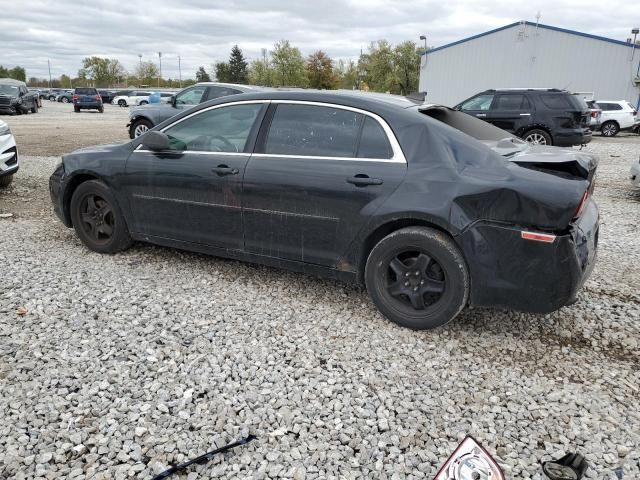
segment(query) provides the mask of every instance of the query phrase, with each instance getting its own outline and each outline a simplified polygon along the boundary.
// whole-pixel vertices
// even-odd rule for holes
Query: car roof
[[[26,86],[26,83],[22,81],[13,79],[11,78],[0,78],[0,84],[10,85],[19,86]]]
[[[508,92],[529,92],[533,91],[538,92],[565,93],[570,93],[566,90],[554,88],[543,88],[535,87],[531,88],[521,87],[519,88],[506,88],[488,89],[481,93]]]
[[[265,90],[268,88],[264,87],[255,85],[239,84],[219,82],[199,82],[194,85],[218,86],[228,87],[240,89],[244,91]]]

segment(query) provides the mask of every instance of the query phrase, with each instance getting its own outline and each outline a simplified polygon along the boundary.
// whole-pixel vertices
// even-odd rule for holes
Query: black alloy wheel
[[[427,227],[408,227],[396,231],[385,237],[371,250],[365,268],[365,283],[372,300],[381,312],[390,320],[402,326],[414,329],[429,329],[443,325],[455,318],[466,305],[469,294],[469,276],[465,260],[458,247],[446,233]]]
[[[88,248],[99,253],[113,253],[127,248],[132,243],[124,218],[110,189],[102,181],[92,180],[83,183],[78,186],[72,195],[70,210],[72,222],[77,235]]]

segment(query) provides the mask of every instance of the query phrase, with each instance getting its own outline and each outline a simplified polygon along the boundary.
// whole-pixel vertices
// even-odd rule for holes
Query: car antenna
[[[256,439],[255,435],[250,435],[238,441],[224,446],[183,463],[173,466],[170,468],[153,477],[152,480],[160,480],[168,477],[176,473],[184,470],[195,463],[202,464],[211,460],[216,454],[221,453],[239,446],[244,445]]]

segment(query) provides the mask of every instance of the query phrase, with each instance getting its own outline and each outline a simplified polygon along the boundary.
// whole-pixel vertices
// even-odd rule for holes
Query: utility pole
[[[182,57],[178,56],[179,76],[179,87],[182,88],[181,71],[181,58]]]
[[[139,65],[141,69],[142,67],[142,54],[138,54],[139,60]]]
[[[48,58],[48,66],[49,78],[49,82],[48,86],[50,90],[51,87],[51,72],[50,61]]]
[[[160,88],[160,81],[162,77],[162,61],[161,63],[162,53],[160,52],[158,52],[159,60],[159,71],[158,84],[158,88]]]

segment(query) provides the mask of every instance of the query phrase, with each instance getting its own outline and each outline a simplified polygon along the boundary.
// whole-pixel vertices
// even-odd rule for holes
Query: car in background
[[[37,100],[38,106],[40,109],[42,106],[42,97],[41,90],[37,89],[38,88],[27,87],[28,91],[34,95],[35,95]]]
[[[392,321],[415,330],[445,325],[467,306],[489,306],[544,313],[572,304],[596,262],[599,216],[592,194],[598,158],[587,152],[532,145],[475,118],[455,111],[494,147],[413,109],[413,104],[357,94],[299,91],[267,91],[215,99],[181,112],[131,142],[83,149],[66,155],[49,179],[49,191],[56,215],[91,250],[105,254],[124,250],[137,240],[321,275],[365,285],[375,306]]]
[[[159,102],[154,102],[157,103],[169,103],[171,98],[177,92],[149,92],[149,96],[143,97],[145,96],[136,97],[132,106],[141,106],[151,104],[153,103],[152,98],[155,94],[159,98]]]
[[[595,100],[588,100],[586,102],[589,109],[590,115],[590,121],[589,126],[592,131],[596,131],[600,129],[602,112],[602,110]]]
[[[56,96],[56,101],[62,103],[72,103],[73,99],[74,89],[69,89],[71,90],[66,90],[60,93]]]
[[[112,103],[116,104],[122,107],[126,107],[131,105],[135,105],[139,99],[146,99],[148,104],[148,98],[151,93],[151,90],[131,90],[126,92],[120,92],[113,98]]]
[[[6,187],[12,182],[14,174],[18,171],[19,167],[18,160],[18,153],[16,143],[9,126],[4,122],[0,120],[0,188]]]
[[[111,103],[113,99],[115,96],[115,92],[111,90],[104,90],[100,89],[102,90],[98,90],[98,92],[102,98],[103,104],[110,103]]]
[[[104,110],[102,99],[96,88],[90,87],[77,87],[72,95],[72,99],[74,106],[74,110],[77,114],[83,109],[94,109],[103,114]]]
[[[143,134],[154,126],[179,113],[183,110],[187,109],[206,101],[230,95],[255,92],[265,90],[265,88],[256,86],[211,82],[201,82],[180,91],[169,97],[169,102],[153,105],[146,105],[138,108],[130,109],[128,126],[130,138],[135,138]]]
[[[46,99],[47,98],[51,101],[56,101],[58,96],[66,92],[66,90],[65,89],[57,88],[51,88],[47,93]]]
[[[573,95],[567,91],[558,89],[524,88],[515,89],[491,89],[477,94],[457,105],[453,108],[490,123],[519,137],[533,144],[567,147],[589,143],[593,137],[590,127],[590,112],[583,98]]]
[[[7,78],[0,78],[0,113],[19,114],[31,112],[38,113],[39,103],[38,95],[29,91],[25,83],[18,80]]]
[[[634,127],[635,121],[635,117],[638,112],[630,103],[624,100],[619,100],[615,101],[609,100],[598,100],[596,102],[602,110],[600,131],[603,136],[610,137],[614,137],[621,131],[630,131]]]

